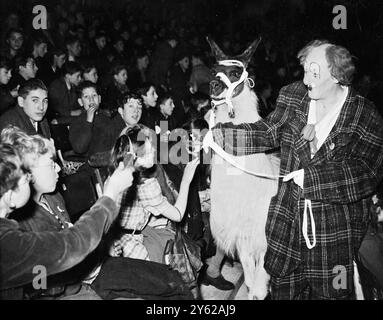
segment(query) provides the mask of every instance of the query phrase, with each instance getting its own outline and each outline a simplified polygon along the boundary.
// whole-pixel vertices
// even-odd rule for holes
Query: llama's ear
[[[206,39],[210,46],[213,54],[217,61],[220,61],[228,59],[227,55],[223,53],[223,52],[216,43],[216,42],[208,37],[206,37]]]
[[[237,56],[237,58],[235,59],[242,61],[244,64],[246,68],[251,59],[252,55],[253,55],[262,39],[260,36],[259,38],[252,42],[252,43],[241,55]]]

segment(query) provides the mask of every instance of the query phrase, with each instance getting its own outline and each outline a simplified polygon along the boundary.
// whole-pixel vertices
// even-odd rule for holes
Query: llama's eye
[[[239,78],[240,76],[239,72],[235,70],[234,70],[230,72],[230,75],[233,77]]]

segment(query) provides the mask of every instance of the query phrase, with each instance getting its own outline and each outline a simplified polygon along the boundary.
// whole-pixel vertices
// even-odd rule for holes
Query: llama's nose
[[[219,81],[217,80],[212,80],[210,83],[210,88],[213,90],[215,90],[221,87],[221,85]]]

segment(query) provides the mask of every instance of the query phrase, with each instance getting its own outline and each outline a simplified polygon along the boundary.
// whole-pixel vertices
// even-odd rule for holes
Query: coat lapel
[[[303,166],[307,165],[311,159],[310,154],[310,150],[309,143],[303,137],[301,133],[304,127],[306,126],[308,118],[309,104],[310,100],[307,93],[306,93],[303,98],[296,110],[292,125],[291,126],[294,132],[294,136],[296,137],[295,144],[295,148],[299,159]]]
[[[340,140],[340,135],[344,134],[346,135],[350,135],[350,129],[348,129],[347,125],[349,122],[349,118],[353,115],[353,111],[351,108],[353,101],[355,97],[355,92],[349,87],[349,93],[338,117],[333,128],[332,129],[322,145],[317,152],[311,161],[311,164],[317,164],[322,162],[326,159],[330,152],[337,148],[338,144]]]

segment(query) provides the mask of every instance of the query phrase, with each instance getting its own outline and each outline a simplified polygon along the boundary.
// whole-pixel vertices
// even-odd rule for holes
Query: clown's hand
[[[202,145],[203,150],[204,148],[205,153],[208,153],[209,149],[209,148],[212,144],[214,142],[213,135],[211,130],[209,130],[206,134],[203,140]]]
[[[283,178],[283,181],[286,182],[292,179],[293,179],[294,182],[303,189],[304,171],[304,169],[299,169],[301,170],[294,171],[290,173]]]

